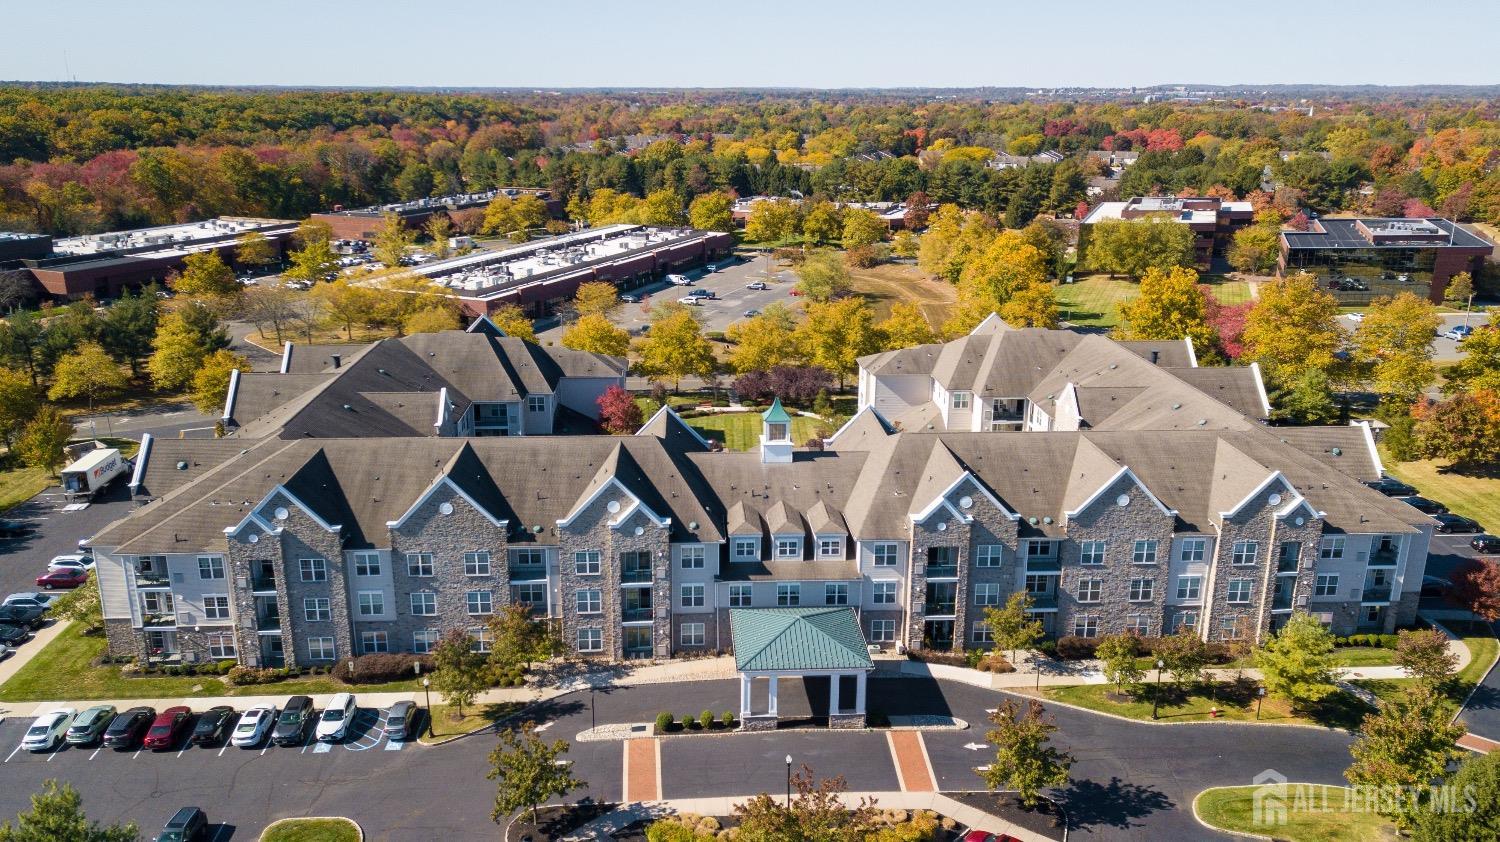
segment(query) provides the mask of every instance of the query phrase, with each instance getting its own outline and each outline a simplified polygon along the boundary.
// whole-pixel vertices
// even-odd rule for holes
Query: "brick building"
[[[1306,231],[1282,230],[1278,273],[1308,271],[1318,275],[1322,284],[1348,305],[1364,304],[1376,297],[1409,291],[1441,304],[1450,278],[1463,271],[1477,278],[1494,249],[1492,244],[1451,220],[1436,218],[1420,219],[1392,218],[1324,218],[1311,220]]]
[[[329,211],[312,214],[311,219],[329,225],[335,238],[370,241],[374,239],[383,224],[386,214],[395,215],[405,227],[414,231],[420,231],[434,215],[473,210],[483,211],[497,196],[517,197],[524,194],[537,196],[543,200],[554,218],[562,217],[563,209],[561,201],[553,198],[549,190],[525,188],[499,188],[480,192],[420,199],[347,210],[338,206]]]
[[[1083,265],[1089,230],[1091,226],[1105,220],[1128,220],[1163,219],[1187,226],[1195,233],[1195,261],[1202,268],[1207,268],[1214,256],[1223,256],[1235,232],[1253,222],[1254,208],[1249,201],[1228,201],[1215,197],[1196,197],[1148,196],[1119,201],[1102,202],[1090,210],[1081,223],[1078,251],[1079,265]]]

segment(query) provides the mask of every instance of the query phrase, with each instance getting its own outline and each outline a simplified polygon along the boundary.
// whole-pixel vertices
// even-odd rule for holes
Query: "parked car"
[[[1452,340],[1456,342],[1461,342],[1469,337],[1473,332],[1473,327],[1466,325],[1456,325],[1444,331],[1440,334],[1444,338]]]
[[[717,263],[708,263],[705,267],[705,272],[709,273],[713,273],[718,271],[720,267]]]
[[[1378,480],[1366,483],[1367,486],[1387,496],[1400,497],[1411,496],[1417,494],[1417,488],[1389,477],[1385,477]]]
[[[1354,312],[1347,314],[1347,318],[1351,321],[1358,323],[1364,321],[1365,315],[1363,312]]]
[[[1447,512],[1447,508],[1443,504],[1418,496],[1402,497],[1401,499],[1405,502],[1423,513],[1431,515]]]
[[[15,605],[20,607],[35,608],[44,612],[50,608],[53,602],[57,599],[57,595],[37,592],[18,592],[10,595],[5,598],[3,605]]]
[[[688,292],[688,297],[695,297],[709,299],[714,299],[717,297],[713,291],[701,288],[696,288]]]
[[[355,695],[344,692],[335,695],[319,718],[315,730],[315,736],[319,741],[332,742],[344,739],[357,711]]]
[[[156,717],[154,708],[143,706],[128,709],[114,718],[104,732],[103,746],[120,750],[132,748],[150,726]]]
[[[1438,521],[1437,532],[1445,534],[1464,533],[1478,533],[1482,531],[1481,527],[1475,520],[1459,515],[1444,512],[1432,515]]]
[[[45,611],[38,607],[16,604],[0,605],[0,623],[28,627],[34,630],[41,627],[45,622]]]
[[[241,716],[231,735],[231,744],[237,747],[254,747],[262,742],[271,728],[277,717],[277,709],[271,705],[258,705],[246,710]]]
[[[623,303],[639,303],[639,297],[633,294],[621,294],[619,297],[619,301]]]
[[[668,274],[666,280],[673,285],[686,286],[690,286],[694,283],[691,278],[680,274]]]
[[[95,561],[92,555],[75,553],[55,556],[50,560],[48,566],[49,570],[66,568],[84,570],[94,570]]]
[[[224,741],[235,718],[234,708],[227,706],[216,706],[200,714],[191,736],[191,742],[196,745],[215,745]]]
[[[16,625],[7,623],[0,623],[0,643],[10,647],[15,647],[29,639],[31,632],[27,626]]]
[[[414,702],[407,700],[395,702],[389,709],[386,715],[385,732],[389,740],[404,741],[411,739],[415,734],[414,730],[417,710]]]
[[[761,314],[760,310],[753,308],[747,310],[743,312],[743,317],[748,318],[753,318]]]
[[[61,568],[59,569],[51,570],[37,577],[35,581],[36,585],[46,590],[57,589],[72,589],[78,587],[86,582],[88,578],[87,571],[79,569]]]
[[[746,288],[752,290],[761,291],[769,289],[769,285],[762,281],[755,281],[748,284]]]
[[[185,706],[175,706],[163,710],[154,720],[144,740],[144,747],[153,750],[167,750],[175,746],[179,738],[191,720],[191,710]]]
[[[1482,554],[1500,554],[1500,537],[1481,532],[1470,541],[1471,548]]]
[[[63,739],[66,731],[77,711],[73,708],[58,708],[43,714],[36,718],[26,732],[22,742],[22,748],[31,751],[41,751],[54,749]]]
[[[25,537],[35,531],[35,525],[28,522],[9,519],[0,519],[0,539],[11,539]]]
[[[197,842],[207,837],[207,821],[205,812],[197,807],[185,807],[180,809],[168,820],[160,834],[156,837],[155,842]]]
[[[697,306],[701,306],[702,300],[699,296],[685,296],[678,299],[678,303],[686,305]]]
[[[995,834],[980,830],[972,830],[964,835],[962,842],[1019,842],[1016,838],[1006,834]]]
[[[109,705],[96,705],[80,712],[68,729],[65,736],[66,742],[71,745],[90,745],[102,739],[105,730],[117,714],[116,708]]]
[[[306,741],[309,729],[313,723],[313,705],[310,697],[300,695],[290,697],[277,718],[272,734],[272,740],[277,746],[296,746]]]

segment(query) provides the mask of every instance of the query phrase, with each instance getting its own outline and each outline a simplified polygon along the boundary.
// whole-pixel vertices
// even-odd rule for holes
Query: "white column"
[[[840,713],[840,706],[839,708],[840,683],[841,675],[835,672],[830,678],[830,687],[829,710],[830,716],[834,716]]]
[[[861,669],[856,675],[856,692],[854,713],[864,715],[866,711],[866,686],[867,672]]]
[[[774,717],[778,716],[778,677],[774,675],[769,677],[769,693],[768,700],[769,706],[768,715]]]
[[[741,673],[741,688],[740,717],[742,721],[747,717],[751,715],[752,709],[752,698],[753,678],[749,675],[745,673]]]

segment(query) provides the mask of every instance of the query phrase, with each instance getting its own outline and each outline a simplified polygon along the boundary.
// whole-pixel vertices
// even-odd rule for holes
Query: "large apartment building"
[[[751,452],[717,452],[668,409],[633,436],[499,437],[309,435],[152,442],[138,461],[131,485],[143,505],[93,538],[110,651],[152,658],[233,658],[245,664],[316,664],[371,651],[428,651],[442,634],[462,629],[485,649],[489,616],[506,604],[522,603],[557,623],[567,644],[582,657],[654,658],[731,648],[730,609],[799,606],[852,606],[868,642],[885,647],[987,647],[982,612],[1024,589],[1051,635],[1096,636],[1130,629],[1150,636],[1189,626],[1207,639],[1261,639],[1295,610],[1311,612],[1338,632],[1387,631],[1413,621],[1432,528],[1428,517],[1361,484],[1381,474],[1368,427],[1270,428],[1228,407],[1211,423],[1172,423],[1173,414],[1137,413],[1141,426],[1109,425],[1002,435],[987,429],[897,429],[868,404],[819,451],[795,448],[780,404],[763,414],[761,446]]]

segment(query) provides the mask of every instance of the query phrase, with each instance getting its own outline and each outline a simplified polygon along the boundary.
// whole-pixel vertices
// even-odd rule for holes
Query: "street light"
[[[591,684],[590,689],[590,703],[591,725],[591,731],[596,727],[595,714],[595,701],[596,687]]]
[[[1157,675],[1156,690],[1153,696],[1153,709],[1152,716],[1153,720],[1159,719],[1158,712],[1162,672],[1164,665],[1164,661],[1159,658],[1156,662]]]
[[[1258,688],[1257,695],[1256,719],[1259,720],[1261,712],[1261,706],[1267,691],[1263,685],[1262,687]]]
[[[789,754],[785,756],[786,770],[786,801],[787,809],[790,810],[791,787],[792,767],[793,757]]]
[[[434,718],[430,698],[430,679],[424,676],[421,681],[426,697],[426,703],[428,719],[428,732],[430,737],[435,736],[434,727]]]

